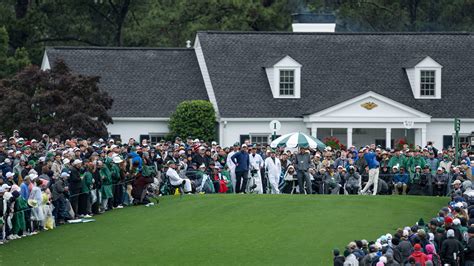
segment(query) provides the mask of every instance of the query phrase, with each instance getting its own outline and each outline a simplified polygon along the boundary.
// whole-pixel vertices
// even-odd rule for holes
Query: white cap
[[[11,161],[9,158],[7,158],[3,161],[8,164],[12,162]]]
[[[12,187],[7,184],[3,184],[1,187],[6,190],[11,188]]]
[[[36,139],[32,139],[31,142],[34,143],[32,142],[37,142],[37,140]]]
[[[206,168],[206,165],[204,164],[202,164],[198,167],[201,168]]]
[[[29,174],[30,180],[32,180],[32,181],[36,179],[37,177],[38,179],[38,175],[33,173],[31,174]]]
[[[7,172],[6,175],[7,178],[15,176],[14,175],[14,173],[10,172]]]
[[[73,165],[76,165],[82,163],[82,161],[78,159],[77,159],[73,161]]]
[[[39,160],[41,162],[45,162],[46,158],[47,157],[42,156],[44,157],[40,157]]]
[[[62,172],[61,175],[61,177],[69,177],[70,176],[69,173],[65,172]]]
[[[118,147],[118,146],[114,144],[115,145],[111,145],[110,149],[114,149]]]
[[[438,167],[437,170],[439,171],[443,171],[443,168],[442,167]]]
[[[13,150],[8,150],[7,154],[8,152],[8,154],[16,152]]]
[[[70,161],[68,158],[64,158],[66,159],[63,159],[63,164],[67,164],[71,162]]]
[[[200,139],[194,139],[193,143],[194,141],[195,143],[200,141],[198,140]]]
[[[16,151],[15,154],[17,155],[21,154],[21,151]]]
[[[240,147],[245,148],[249,147],[245,144],[244,144]]]
[[[114,163],[118,164],[124,161],[119,157],[121,156],[114,156],[112,160],[113,160]]]
[[[216,141],[212,141],[211,145],[217,145],[217,142]]]

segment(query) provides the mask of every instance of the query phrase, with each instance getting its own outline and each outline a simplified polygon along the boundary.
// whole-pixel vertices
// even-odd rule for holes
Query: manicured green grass
[[[349,241],[356,239],[373,239],[383,233],[392,232],[398,227],[412,225],[422,216],[427,222],[443,206],[447,203],[447,198],[399,196],[335,196],[275,195],[192,195],[181,198],[177,196],[162,197],[159,205],[152,207],[134,207],[117,210],[95,217],[97,221],[92,223],[68,225],[35,236],[13,241],[0,247],[0,265],[221,265],[227,264],[238,265],[332,265],[332,252],[333,247],[343,248]]]

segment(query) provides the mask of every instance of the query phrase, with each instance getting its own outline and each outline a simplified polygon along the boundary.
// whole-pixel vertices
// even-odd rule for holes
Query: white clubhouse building
[[[101,77],[101,85],[115,100],[110,114],[115,122],[108,126],[111,136],[125,141],[132,137],[136,139],[148,138],[155,142],[168,133],[168,122],[170,115],[181,101],[196,99],[210,100],[216,110],[220,145],[225,146],[248,139],[255,143],[267,143],[272,133],[268,125],[271,120],[279,120],[282,126],[277,135],[298,131],[305,132],[322,139],[333,135],[347,146],[358,146],[375,143],[384,147],[393,147],[395,141],[404,137],[411,143],[423,146],[430,140],[439,149],[453,144],[454,118],[461,118],[461,141],[474,130],[474,113],[471,105],[474,92],[474,35],[470,33],[340,33],[316,24],[320,32],[311,32],[311,24],[299,28],[295,25],[295,32],[198,32],[193,45],[188,48],[121,48],[99,47],[50,47],[45,50],[42,68],[47,69],[58,59],[63,59],[74,72]]]

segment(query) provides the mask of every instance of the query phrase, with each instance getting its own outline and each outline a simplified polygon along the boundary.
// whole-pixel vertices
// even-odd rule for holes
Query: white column
[[[313,125],[312,127],[311,125],[311,136],[315,138],[317,138],[317,127]]]
[[[386,128],[386,148],[391,148],[391,128]]]
[[[414,144],[417,145],[422,146],[422,141],[423,143],[422,136],[422,129],[420,128],[416,128],[414,129],[415,133],[415,137]]]
[[[423,148],[427,143],[427,139],[426,134],[427,136],[427,131],[425,127],[424,127],[422,128],[421,129],[421,145],[419,145]]]
[[[353,145],[352,143],[353,139],[352,141],[353,128],[349,127],[347,129],[347,147],[351,147]]]

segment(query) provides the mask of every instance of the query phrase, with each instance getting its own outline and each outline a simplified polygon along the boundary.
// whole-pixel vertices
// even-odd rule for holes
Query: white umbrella
[[[312,149],[318,148],[322,149],[326,147],[326,145],[322,142],[316,138],[310,136],[306,134],[299,132],[294,132],[296,133],[291,133],[283,135],[271,142],[270,147],[275,148],[280,147],[297,148],[295,147],[314,148]]]

